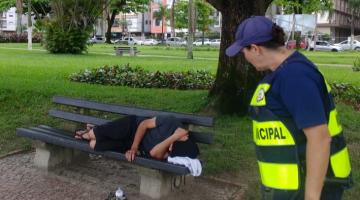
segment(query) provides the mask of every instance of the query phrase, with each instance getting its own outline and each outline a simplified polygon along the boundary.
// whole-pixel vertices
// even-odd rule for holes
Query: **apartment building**
[[[143,13],[121,13],[116,16],[114,25],[112,27],[112,32],[117,32],[130,33],[134,35],[140,36],[144,32],[145,36],[152,35],[159,36],[163,33],[167,36],[168,33],[170,33],[170,28],[165,21],[163,25],[161,20],[153,18],[155,12],[159,10],[160,4],[164,5],[168,8],[172,7],[171,6],[172,0],[156,0],[150,2],[147,6],[147,11]]]
[[[340,42],[347,39],[351,34],[351,8],[349,5],[348,0],[333,0],[334,10],[330,16],[328,12],[321,15],[320,13],[318,16],[318,24],[317,22],[318,31],[322,33],[326,33],[330,35],[336,42]],[[355,31],[355,35],[360,35],[360,15],[354,17]]]
[[[314,20],[313,24],[307,20],[307,24],[304,26],[301,21],[297,20],[296,25],[296,30],[305,28],[306,32],[308,32],[308,28],[313,28],[312,33],[315,29],[315,24],[318,33],[323,34],[328,34],[333,42],[340,42],[347,39],[351,34],[351,9],[349,5],[348,0],[333,0],[334,7],[332,12],[321,12],[317,14],[317,16],[313,15]],[[267,15],[271,18],[283,18],[281,19],[287,18],[283,15],[281,7],[275,6],[277,5],[272,5],[268,10]],[[360,16],[355,16],[354,20],[355,28],[355,35],[360,35]],[[287,20],[283,20],[286,25],[283,29],[289,29],[292,25],[292,19]]]
[[[16,31],[16,8],[11,8],[6,12],[0,12],[0,31],[3,32],[12,32]]]

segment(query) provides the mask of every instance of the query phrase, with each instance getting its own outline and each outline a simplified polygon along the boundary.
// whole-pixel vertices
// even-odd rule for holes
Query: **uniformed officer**
[[[276,200],[289,199],[304,199],[308,200],[319,199],[341,199],[344,188],[350,187],[352,183],[349,156],[341,126],[337,119],[337,112],[331,94],[331,89],[315,65],[299,52],[286,49],[284,45],[284,30],[270,20],[262,16],[253,16],[243,21],[236,30],[235,41],[226,51],[227,56],[234,56],[241,51],[245,57],[258,71],[269,71],[256,90],[250,103],[250,114],[253,120],[253,137],[255,145],[262,186],[262,199],[272,199]]]

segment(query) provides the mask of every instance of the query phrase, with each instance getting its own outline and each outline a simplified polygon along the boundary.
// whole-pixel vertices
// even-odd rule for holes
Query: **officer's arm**
[[[305,194],[305,200],[319,200],[320,198],[321,192],[325,178],[328,166],[330,153],[330,145],[331,139],[327,124],[320,125],[306,128],[303,129],[307,139],[306,156],[306,171]]]

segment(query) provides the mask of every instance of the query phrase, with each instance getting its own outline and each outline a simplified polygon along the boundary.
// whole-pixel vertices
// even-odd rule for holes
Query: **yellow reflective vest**
[[[270,89],[271,85],[267,83],[261,83],[258,86],[251,100],[250,107],[250,114],[253,120],[253,140],[256,147],[257,161],[261,178],[261,182],[264,188],[272,191],[274,199],[293,199],[303,190],[305,178],[305,155],[299,155],[301,147],[305,153],[306,141],[299,139],[298,134],[305,134],[296,127],[295,123],[292,119],[286,118],[281,118],[273,114],[270,110],[266,108],[266,92]],[[334,105],[329,115],[328,126],[332,138],[331,145],[331,153],[327,176],[326,180],[342,184],[344,186],[350,186],[352,182],[351,175],[351,169],[348,151],[342,131],[342,128],[337,119],[337,112]],[[331,89],[327,83],[327,89],[330,94]]]

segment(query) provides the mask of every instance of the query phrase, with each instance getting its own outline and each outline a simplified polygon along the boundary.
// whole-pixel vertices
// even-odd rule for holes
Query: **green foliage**
[[[196,19],[197,29],[201,30],[202,31],[207,31],[209,26],[215,21],[209,17],[214,10],[212,6],[204,1],[202,0],[196,0],[195,3],[197,16]],[[187,28],[188,24],[188,1],[184,0],[180,0],[176,2],[175,7],[176,12],[175,19],[175,28],[180,28],[178,29]]]
[[[14,7],[15,7],[16,3],[16,0],[1,0],[0,3],[0,12],[7,11],[9,8]]]
[[[121,66],[116,65],[114,66],[104,66],[99,68],[95,68],[90,70],[86,69],[78,73],[70,75],[70,80],[79,82],[83,82],[96,84],[109,85],[126,86],[142,88],[160,88],[183,89],[208,89],[213,85],[214,76],[209,72],[204,70],[180,72],[159,72],[161,71],[151,72],[147,71],[139,67],[131,68],[128,63],[127,65]]]
[[[83,52],[87,50],[87,41],[91,32],[91,29],[72,28],[68,30],[62,29],[60,23],[56,21],[52,21],[54,22],[50,22],[46,25],[45,42],[45,48],[52,53],[67,53],[78,54]]]
[[[53,53],[67,53],[78,54],[86,51],[87,47],[87,41],[94,24],[97,18],[101,13],[102,9],[102,2],[95,0],[53,0],[52,4],[53,8],[53,13],[52,17],[45,25],[45,45],[46,49]]]
[[[111,0],[110,7],[110,8],[112,11],[113,12],[120,13],[118,12],[126,13],[135,12],[133,13],[146,11],[146,6],[149,2],[149,0]]]
[[[187,28],[188,20],[188,1],[182,0],[178,0],[175,5],[175,9],[176,15],[174,16],[175,24],[175,28],[181,29],[183,28]]]
[[[321,11],[327,11],[332,9],[333,8],[333,4],[331,0],[274,0],[274,3],[277,5],[283,6],[286,14],[290,14],[294,13],[299,14],[311,13]]]
[[[357,57],[354,61],[353,68],[352,68],[354,72],[359,72],[360,70],[360,57]]]
[[[153,18],[154,18],[159,21],[161,21],[161,27],[163,38],[163,39],[165,38],[164,35],[164,31],[163,27],[166,22],[166,18],[169,18],[170,14],[170,10],[168,9],[167,9],[166,5],[160,4],[159,5],[159,10],[153,12]]]
[[[347,83],[339,83],[335,82],[331,84],[332,91],[331,91],[336,100],[340,101],[339,100],[349,104],[353,106],[357,109],[359,110],[360,108],[360,87],[357,87]]]
[[[359,15],[360,11],[360,0],[351,0],[347,1],[349,2],[349,7],[353,9],[351,10],[353,10],[355,15]]]
[[[197,23],[197,28],[203,32],[207,32],[209,30],[209,26],[214,23],[214,20],[210,18],[209,17],[214,9],[213,9],[211,5],[206,2],[202,0],[196,0],[195,5],[196,5],[196,9],[197,17],[196,15]]]

